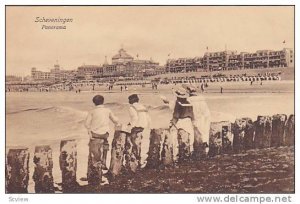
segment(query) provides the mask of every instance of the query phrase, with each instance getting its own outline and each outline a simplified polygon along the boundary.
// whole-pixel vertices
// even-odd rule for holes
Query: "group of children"
[[[160,97],[163,101],[173,112],[173,116],[170,123],[170,127],[174,127],[178,130],[178,134],[177,138],[173,138],[173,153],[175,161],[178,155],[178,140],[182,139],[180,134],[183,132],[188,134],[188,140],[185,142],[189,149],[189,156],[200,157],[205,156],[208,151],[210,120],[210,114],[209,109],[203,96],[198,94],[196,88],[190,85],[181,85],[183,86],[173,91],[176,100],[172,101],[162,96]],[[112,121],[115,125],[116,129],[122,125],[112,111],[104,106],[104,97],[100,95],[93,96],[93,102],[96,107],[88,113],[85,125],[88,130],[90,137],[90,150],[94,154],[89,156],[89,159],[97,159],[100,164],[102,170],[109,170],[106,166],[106,159],[109,148],[108,138],[109,136],[109,122]],[[128,132],[128,137],[139,137],[140,142],[144,146],[137,152],[137,156],[139,167],[141,168],[145,167],[147,162],[147,154],[149,149],[150,137],[151,119],[147,109],[143,104],[139,103],[139,98],[137,94],[133,94],[128,97],[130,106],[129,107],[130,122],[127,126]]]

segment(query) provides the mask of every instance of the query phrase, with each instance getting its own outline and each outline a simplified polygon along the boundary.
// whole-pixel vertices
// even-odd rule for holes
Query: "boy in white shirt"
[[[119,121],[117,117],[113,114],[111,110],[103,106],[104,101],[104,97],[100,95],[93,96],[93,102],[96,107],[88,113],[88,115],[86,119],[85,126],[88,130],[90,137],[90,141],[89,145],[90,151],[88,169],[88,182],[96,182],[94,178],[95,178],[95,164],[102,164],[101,169],[108,170],[106,166],[106,161],[107,153],[109,149],[108,136],[109,138],[109,121],[112,121],[116,126],[119,125],[118,121]],[[100,179],[102,178],[97,178]]]
[[[137,135],[135,136],[139,137],[134,140],[141,144],[135,144],[138,146],[136,147],[137,159],[141,161],[139,162],[142,168],[146,165],[147,155],[149,149],[150,137],[150,126],[151,120],[148,111],[145,106],[139,103],[139,99],[137,95],[138,94],[133,94],[128,97],[130,106],[129,111],[131,122],[130,121],[132,135]]]

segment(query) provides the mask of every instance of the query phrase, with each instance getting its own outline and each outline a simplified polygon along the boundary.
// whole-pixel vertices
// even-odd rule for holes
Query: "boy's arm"
[[[187,106],[192,106],[190,98],[187,98],[187,100],[189,103],[188,104],[184,104],[178,101],[178,103],[182,106],[189,107]]]
[[[88,130],[88,132],[90,132],[91,126],[92,116],[91,112],[89,112],[86,119],[84,126],[85,124],[85,126]]]
[[[184,104],[180,102],[177,102],[182,106],[186,106],[184,107],[193,106],[190,104]]]
[[[168,100],[165,96],[161,95],[160,97],[165,105],[167,105],[171,110],[174,109],[175,103],[175,101],[173,100]]]
[[[160,95],[160,97],[165,104],[169,104],[169,100],[165,97],[166,96]]]
[[[116,125],[118,125],[119,121],[119,119],[114,115],[112,111],[110,111],[109,116],[110,120]]]
[[[167,106],[170,110],[174,110],[175,104],[176,102],[173,100],[171,100],[166,103],[164,102],[165,105],[167,105]]]

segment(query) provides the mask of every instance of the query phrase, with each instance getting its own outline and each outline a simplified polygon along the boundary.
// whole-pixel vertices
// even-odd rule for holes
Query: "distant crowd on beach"
[[[6,92],[25,92],[29,91],[42,92],[65,91],[74,91],[80,93],[79,88],[82,92],[83,89],[88,87],[91,92],[102,86],[106,87],[108,91],[117,90],[113,87],[119,87],[121,92],[124,91],[128,91],[130,86],[140,86],[144,88],[149,85],[151,86],[152,90],[157,90],[159,86],[167,84],[175,84],[173,85],[182,84],[203,84],[221,82],[250,82],[252,86],[253,82],[260,82],[262,85],[262,81],[276,81],[281,80],[281,73],[274,73],[268,72],[262,75],[250,76],[245,74],[241,75],[233,75],[227,76],[219,74],[220,75],[196,77],[195,76],[187,77],[178,77],[166,78],[162,79],[150,80],[144,79],[136,81],[132,80],[122,81],[115,79],[108,83],[98,82],[94,80],[88,81],[66,82],[62,83],[58,83],[50,85],[36,84],[13,84],[6,84]]]

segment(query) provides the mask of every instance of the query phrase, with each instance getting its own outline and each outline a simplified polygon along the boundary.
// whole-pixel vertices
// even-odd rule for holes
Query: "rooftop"
[[[133,57],[126,53],[126,51],[122,48],[121,48],[118,53],[119,54],[117,54],[112,57],[113,61],[115,59],[133,59]]]

